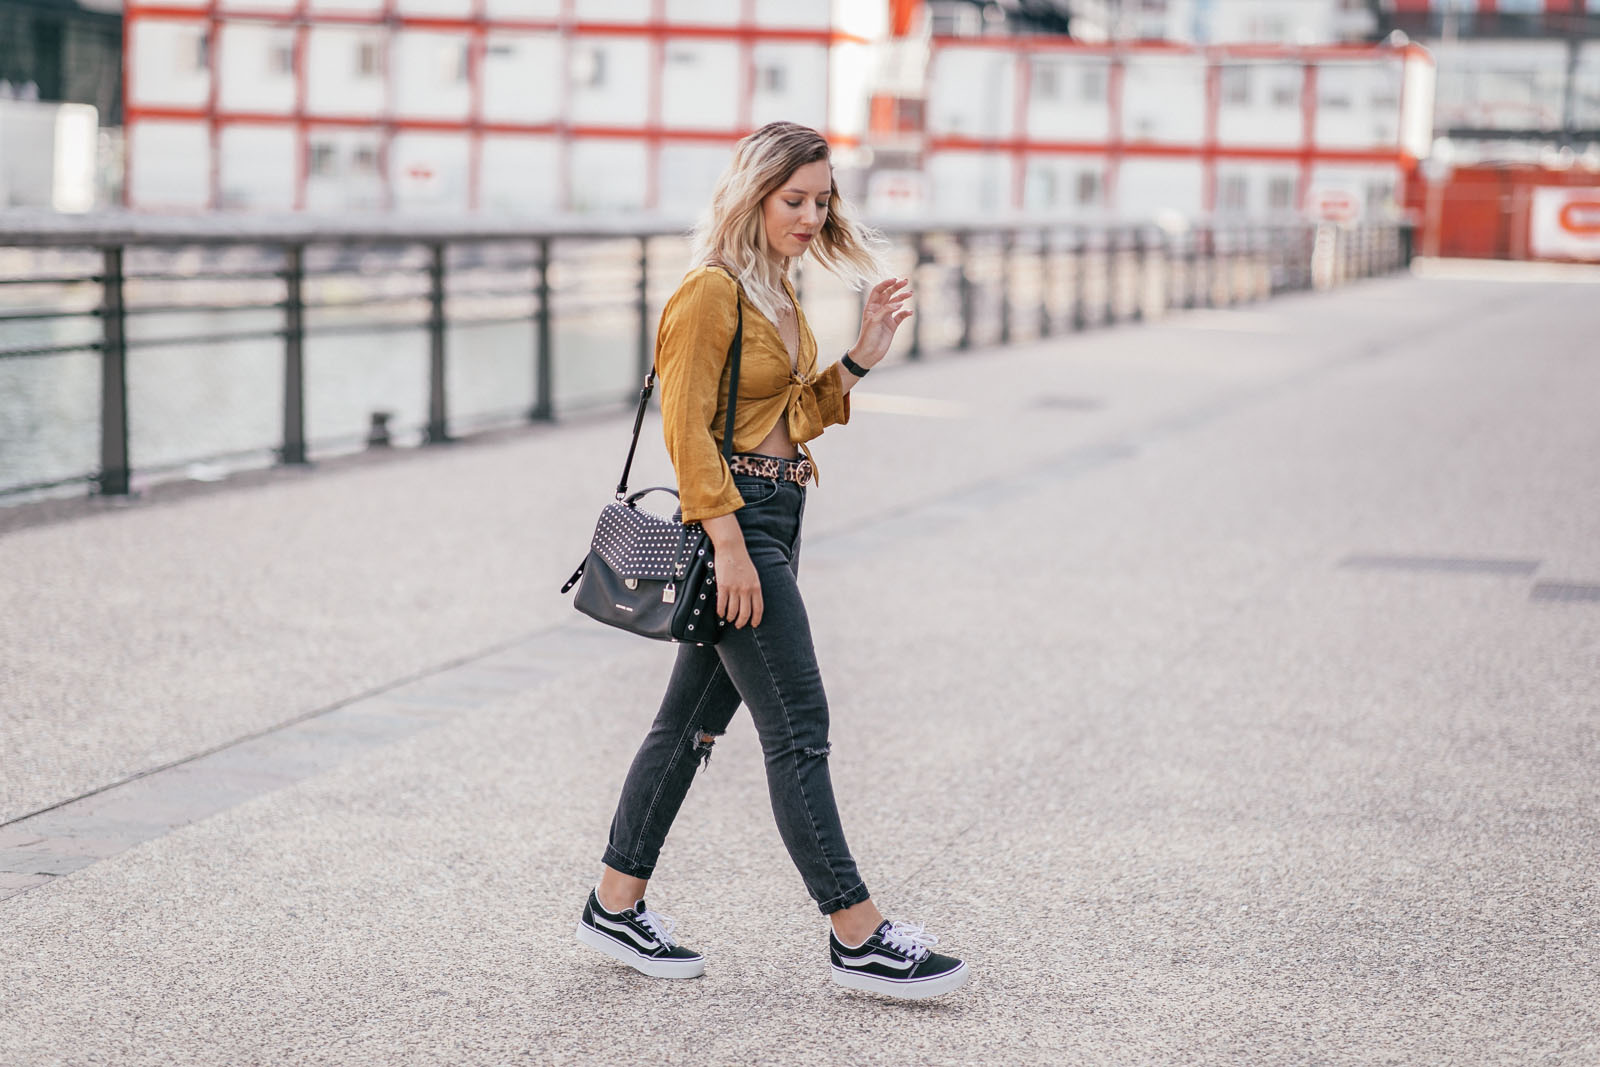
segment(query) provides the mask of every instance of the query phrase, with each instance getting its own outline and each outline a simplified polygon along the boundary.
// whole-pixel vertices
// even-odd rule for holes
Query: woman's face
[[[762,201],[762,210],[766,239],[772,255],[781,258],[795,258],[801,256],[821,229],[826,218],[831,191],[831,164],[825,159],[800,166],[773,192]]]

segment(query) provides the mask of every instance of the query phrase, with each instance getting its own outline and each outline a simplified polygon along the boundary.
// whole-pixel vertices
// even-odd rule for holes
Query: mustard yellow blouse
[[[752,451],[783,417],[791,440],[810,458],[804,443],[817,438],[828,425],[848,423],[850,408],[834,363],[818,375],[816,342],[802,311],[798,313],[800,348],[797,367],[791,370],[790,357],[775,325],[746,298],[732,276],[721,269],[703,266],[690,272],[665,305],[656,341],[655,362],[660,384],[665,443],[677,477],[683,520],[693,521],[732,513],[744,504],[721,453],[730,369],[728,350],[737,324],[737,308],[742,304],[743,322],[740,377],[732,450]],[[786,278],[783,283],[791,299],[795,296]]]

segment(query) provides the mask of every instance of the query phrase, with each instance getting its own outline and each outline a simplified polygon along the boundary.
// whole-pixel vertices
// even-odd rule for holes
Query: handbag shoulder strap
[[[742,348],[742,287],[731,271],[726,271],[736,284],[736,328],[728,352],[731,370],[728,402],[722,448],[724,459],[731,462],[735,415]],[[619,501],[627,495],[627,485],[649,399],[653,392],[656,380],[656,371],[653,362],[641,391],[629,448],[615,496]]]

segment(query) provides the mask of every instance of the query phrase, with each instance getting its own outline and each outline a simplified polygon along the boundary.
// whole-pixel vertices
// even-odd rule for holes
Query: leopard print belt
[[[728,464],[732,473],[771,479],[793,481],[804,488],[814,477],[814,469],[809,459],[792,460],[756,454],[739,453],[734,455]]]

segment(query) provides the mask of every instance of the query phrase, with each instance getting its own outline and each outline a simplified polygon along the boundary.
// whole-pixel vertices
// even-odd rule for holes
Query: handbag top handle
[[[736,404],[742,347],[742,287],[738,286],[737,278],[728,272],[734,279],[737,287],[736,300],[737,319],[735,332],[729,348],[731,371],[729,393],[722,449],[725,461],[731,462],[732,455]],[[641,391],[628,453],[616,491],[616,499],[620,501],[626,496],[628,480],[635,454],[647,405],[656,381],[656,371],[653,362]]]

